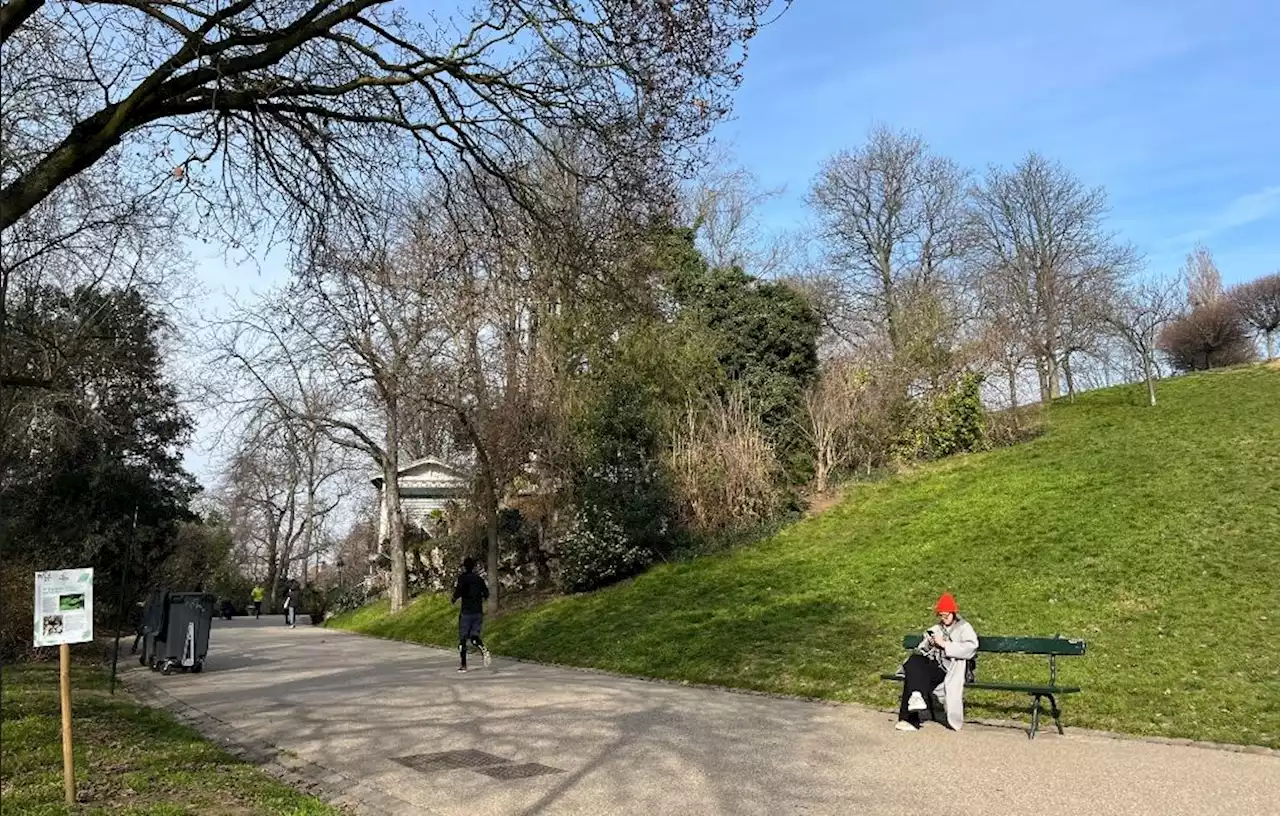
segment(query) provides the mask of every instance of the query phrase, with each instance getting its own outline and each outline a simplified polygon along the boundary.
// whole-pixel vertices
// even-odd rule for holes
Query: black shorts
[[[461,613],[459,619],[459,639],[461,643],[473,637],[479,638],[481,634],[483,618],[483,613]]]

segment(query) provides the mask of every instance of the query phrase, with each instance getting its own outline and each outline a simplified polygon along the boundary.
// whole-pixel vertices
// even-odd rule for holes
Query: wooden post
[[[70,807],[76,805],[76,792],[74,778],[74,768],[72,748],[71,725],[70,652],[69,644],[60,644],[60,686],[62,739],[64,774],[64,787],[66,802]]]

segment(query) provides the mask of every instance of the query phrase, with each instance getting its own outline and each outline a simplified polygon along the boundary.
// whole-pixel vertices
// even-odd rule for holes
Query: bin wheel
[[[147,666],[147,659],[145,655],[141,655],[138,659],[139,664],[144,667]]]
[[[165,661],[160,670],[162,674],[167,676],[172,674],[174,669],[172,661]]]
[[[203,669],[203,660],[197,660],[189,670],[193,673],[200,673]]]

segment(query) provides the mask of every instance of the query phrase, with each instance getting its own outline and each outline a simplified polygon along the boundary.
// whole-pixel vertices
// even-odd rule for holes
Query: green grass
[[[3,814],[132,814],[154,816],[177,816],[181,814],[337,816],[339,811],[287,787],[201,738],[195,731],[174,721],[168,714],[135,704],[120,687],[114,697],[108,693],[108,675],[101,667],[72,665],[73,742],[77,787],[82,803],[73,810],[64,805],[57,664],[5,665],[0,676],[3,699],[0,772],[0,792]]]
[[[1066,724],[1118,731],[1280,747],[1280,444],[1280,368],[1249,367],[1161,382],[1158,408],[1143,407],[1141,388],[1128,387],[1095,392],[1050,410],[1046,435],[1023,445],[946,461],[875,484],[852,485],[841,504],[749,548],[655,568],[633,581],[593,594],[559,599],[491,621],[485,636],[497,653],[641,675],[892,706],[896,688],[876,678],[901,660],[900,637],[931,622],[930,606],[942,589],[954,592],[980,634],[1062,634],[1088,639],[1088,655],[1060,660],[1060,681],[1085,688],[1064,702]],[[442,645],[455,643],[455,612],[442,598],[426,596],[395,617],[381,603],[338,617],[332,625],[377,636]],[[982,679],[1047,679],[1047,660],[987,655],[979,664]],[[971,692],[969,717],[1002,717],[1027,703],[1017,695]]]

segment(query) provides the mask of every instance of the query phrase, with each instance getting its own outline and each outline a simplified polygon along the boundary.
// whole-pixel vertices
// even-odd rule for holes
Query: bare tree
[[[274,604],[295,561],[299,563],[304,584],[307,565],[316,552],[325,522],[341,503],[344,495],[342,480],[348,466],[338,450],[312,427],[283,414],[275,404],[265,403],[243,431],[237,450],[231,456],[224,477],[223,491],[225,504],[236,541],[253,572],[267,584],[269,603]]]
[[[118,2],[114,0],[9,0],[0,12],[0,39],[6,51],[31,57],[5,70],[5,102],[43,115],[10,121],[0,168],[0,227],[6,230],[74,177],[113,155],[125,156],[140,190],[169,179],[197,197],[204,218],[220,218],[227,227],[258,229],[255,203],[272,205],[282,225],[323,223],[341,203],[356,204],[389,173],[415,171],[430,174],[461,163],[473,174],[496,177],[518,194],[518,175],[512,172],[527,140],[546,146],[549,133],[571,131],[595,145],[604,163],[575,170],[621,182],[613,188],[620,196],[656,180],[726,113],[746,54],[743,47],[762,24],[769,0],[675,0],[624,4],[605,0],[493,0],[462,8],[448,19],[419,23],[386,0]]]
[[[1181,310],[1181,282],[1177,279],[1153,278],[1149,280],[1134,282],[1121,291],[1120,296],[1109,304],[1100,304],[1099,318],[1112,332],[1122,340],[1139,360],[1143,377],[1147,388],[1149,404],[1153,407],[1157,405],[1156,382],[1158,368],[1155,356],[1159,341],[1166,326],[1178,317]]]
[[[966,173],[948,159],[932,155],[920,137],[879,127],[872,131],[866,143],[856,150],[839,152],[822,167],[808,199],[817,213],[828,264],[844,305],[846,339],[865,337],[867,332],[882,333],[895,359],[902,361],[911,346],[922,341],[912,336],[922,324],[915,318],[921,302],[946,303],[953,265],[964,249],[964,188]]]
[[[787,239],[783,236],[769,234],[761,220],[761,209],[784,192],[783,188],[764,188],[750,170],[733,166],[723,157],[708,165],[686,192],[680,220],[696,229],[698,245],[711,267],[738,266],[759,277],[768,277],[783,268],[787,251]]]
[[[1073,326],[1090,312],[1090,304],[1104,298],[1137,264],[1132,248],[1118,243],[1102,224],[1107,208],[1105,192],[1100,188],[1087,188],[1063,166],[1032,152],[1012,170],[991,167],[984,181],[971,191],[971,234],[982,277],[983,296],[1010,315],[1013,321],[1025,334],[1026,345],[1033,353],[1044,403],[1059,396],[1062,359],[1072,345]]]
[[[368,457],[381,473],[389,538],[391,608],[398,611],[407,601],[407,569],[397,476],[402,458],[400,420],[419,388],[418,381],[448,340],[441,318],[448,307],[448,290],[440,285],[456,261],[445,253],[449,245],[447,220],[426,205],[406,226],[390,225],[377,242],[319,246],[291,284],[252,309],[243,309],[214,329],[214,365],[227,369],[236,379],[223,390],[228,400],[256,408],[266,401],[291,419],[307,424],[335,444]]]
[[[1003,376],[1007,393],[1009,408],[1015,411],[1019,406],[1019,384],[1033,356],[1026,345],[1026,333],[1015,324],[1011,316],[998,308],[992,308],[982,316],[981,333],[978,343],[980,350],[979,356],[983,358]]]
[[[849,464],[852,452],[848,437],[851,427],[857,420],[857,392],[865,384],[861,381],[863,374],[846,361],[838,360],[826,364],[819,378],[806,390],[804,397],[805,414],[802,428],[814,453],[814,490],[821,495],[829,488],[832,476]]]
[[[1188,254],[1180,273],[1186,289],[1188,306],[1194,309],[1208,306],[1222,299],[1225,294],[1220,273],[1209,249],[1204,244],[1197,244],[1192,252]]]
[[[1268,360],[1276,358],[1275,334],[1280,328],[1280,273],[1275,273],[1250,282],[1240,284],[1232,288],[1230,295],[1244,321],[1260,334],[1264,339]]]

